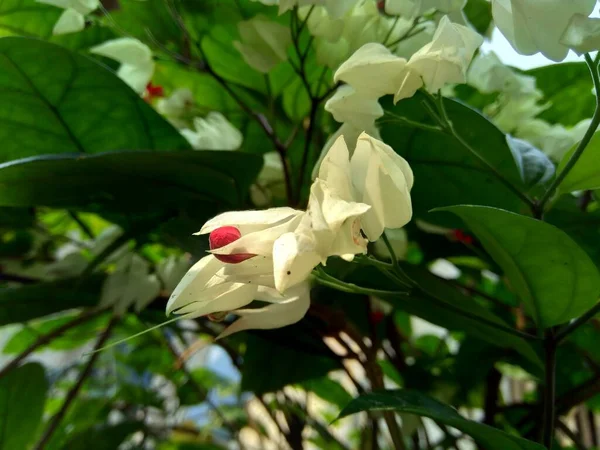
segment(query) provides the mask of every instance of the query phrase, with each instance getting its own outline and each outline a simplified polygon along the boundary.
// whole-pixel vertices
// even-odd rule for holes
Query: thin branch
[[[579,437],[561,420],[557,420],[556,424],[558,429],[573,442],[577,450],[586,450],[586,446],[582,443]]]
[[[46,334],[39,336],[36,341],[31,344],[27,348],[0,370],[0,378],[17,366],[28,356],[36,350],[52,341],[71,329],[76,327],[94,318],[107,311],[105,308],[100,310],[88,310],[80,314],[79,316]]]
[[[49,424],[41,437],[33,448],[35,450],[40,450],[44,449],[50,440],[72,403],[76,398],[83,385],[91,373],[94,365],[100,354],[98,351],[104,344],[110,335],[111,331],[118,321],[117,317],[113,316],[105,329],[101,334],[96,342],[93,352],[74,385],[67,394],[61,407],[57,413],[49,420]]]
[[[545,380],[543,388],[543,416],[542,439],[542,443],[546,448],[550,449],[554,438],[554,434],[556,414],[556,355],[557,345],[555,339],[554,332],[550,329],[546,331],[544,340],[545,350]]]
[[[596,131],[600,123],[600,80],[597,66],[592,59],[590,55],[586,53],[585,60],[588,65],[592,78],[596,94],[596,107],[590,124],[584,136],[562,171],[557,176],[536,205],[538,212],[539,210],[542,215],[546,204],[580,158]]]
[[[95,239],[94,233],[93,232],[89,226],[77,215],[77,213],[71,210],[66,211],[70,217],[76,222],[79,227],[87,237],[91,239]]]
[[[600,312],[600,302],[599,302],[584,314],[563,328],[558,331],[556,335],[556,340],[558,344],[570,334],[575,331],[581,326],[591,319]]]

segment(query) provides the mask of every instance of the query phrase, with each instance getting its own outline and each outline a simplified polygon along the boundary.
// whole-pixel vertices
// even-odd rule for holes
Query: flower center
[[[209,236],[209,245],[211,250],[218,249],[238,240],[241,236],[240,232],[236,227],[230,226],[225,226],[216,229],[211,232]],[[217,259],[225,263],[234,264],[240,263],[257,255],[248,253],[235,253],[233,254],[213,254]]]

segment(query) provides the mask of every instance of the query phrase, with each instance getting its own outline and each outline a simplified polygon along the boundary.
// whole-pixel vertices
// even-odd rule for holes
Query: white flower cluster
[[[383,142],[364,134],[359,137],[356,149],[351,158],[342,136],[337,140],[322,163],[317,177],[312,185],[307,210],[301,211],[286,207],[257,211],[226,212],[207,222],[198,234],[210,234],[211,254],[196,263],[176,288],[167,305],[167,312],[190,318],[230,311],[241,317],[224,331],[220,337],[248,328],[274,328],[297,322],[304,316],[310,304],[308,277],[319,263],[325,264],[329,256],[338,256],[351,261],[355,255],[366,253],[368,241],[376,241],[386,228],[401,228],[412,218],[410,193],[413,183],[413,174],[407,162]],[[270,303],[262,309],[244,309],[253,299]]]

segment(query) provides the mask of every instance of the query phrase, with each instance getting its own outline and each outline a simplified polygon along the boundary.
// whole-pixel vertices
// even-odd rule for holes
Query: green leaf
[[[0,162],[49,153],[95,153],[126,149],[165,150],[189,149],[189,145],[179,133],[112,72],[90,59],[53,44],[25,38],[12,37],[0,39],[0,89],[3,93],[3,101],[0,107],[0,137],[4,143]]]
[[[307,380],[323,377],[329,372],[340,367],[333,354],[321,340],[315,338],[307,328],[305,323],[300,323],[295,325],[276,330],[264,332],[255,332],[247,338],[247,348],[244,358],[244,365],[242,371],[242,390],[251,391],[258,395],[264,393],[278,390],[289,384],[301,383]],[[265,370],[268,370],[268,376],[265,376]]]
[[[139,430],[143,430],[145,425],[141,422],[126,421],[115,425],[109,425],[95,426],[79,432],[69,439],[64,447],[73,450],[112,450],[116,449],[132,434]]]
[[[492,20],[492,12],[491,3],[486,0],[469,0],[463,10],[468,20],[480,34],[486,34],[490,27]]]
[[[347,405],[352,399],[351,395],[342,385],[328,377],[322,377],[322,378],[307,380],[301,383],[300,386],[324,400],[341,408]]]
[[[573,167],[559,186],[559,191],[563,193],[567,193],[578,190],[596,189],[600,189],[600,133],[595,133],[575,165]],[[564,168],[575,151],[576,145],[571,150],[564,155],[558,167],[557,172],[560,173]]]
[[[260,170],[262,163],[261,157],[241,152],[222,152],[218,151],[178,152],[126,151],[91,155],[79,154],[48,155],[14,161],[0,165],[0,206],[34,206],[41,205],[62,208],[84,208],[93,205],[120,212],[155,212],[161,207],[171,210],[181,209],[193,212],[214,213],[217,204],[238,205],[243,199],[249,186]]]
[[[555,170],[554,164],[550,160],[547,155],[526,141],[507,135],[507,143],[512,153],[523,181],[527,187],[532,188],[538,185],[544,185],[554,176]]]
[[[539,117],[552,123],[560,123],[566,126],[572,126],[582,120],[592,116],[595,106],[595,98],[592,92],[592,79],[586,63],[571,63],[553,64],[531,70],[526,73],[536,77],[536,87],[544,93],[544,100],[551,103],[551,107],[542,113]]]
[[[596,267],[584,251],[565,233],[552,225],[527,217],[494,208],[475,206],[456,206],[439,209],[459,215],[481,242],[486,250],[503,270],[510,281],[511,285],[539,327],[546,328],[563,323],[584,313],[596,303],[600,289],[600,275]]]
[[[0,4],[0,37],[4,36],[19,35],[44,38],[49,38],[52,34],[52,30],[59,17],[62,13],[62,9],[46,4],[41,3],[34,0],[3,0]]]
[[[465,419],[454,409],[420,392],[407,390],[389,390],[365,394],[353,400],[340,414],[338,419],[363,411],[393,411],[427,417],[451,427],[455,428],[471,436],[487,450],[546,450],[541,445],[509,434],[487,425]]]
[[[9,372],[0,380],[0,450],[7,450],[26,449],[34,437],[42,419],[48,386],[43,367],[37,363],[28,363]]]
[[[102,284],[104,279],[104,275],[92,276],[83,282],[78,279],[66,279],[54,282],[46,282],[18,287],[0,288],[0,326],[20,322],[25,322],[40,317],[69,309],[90,306],[95,306],[98,302]]]
[[[441,132],[425,130],[407,125],[391,116],[385,117],[381,125],[381,133],[384,141],[405,158],[410,164],[415,176],[415,184],[411,192],[415,217],[438,222],[452,226],[456,225],[456,221],[448,223],[449,218],[427,215],[430,210],[436,207],[454,205],[463,203],[493,206],[517,212],[526,211],[526,205],[497,179],[481,162],[451,136]],[[484,158],[511,183],[525,191],[516,165],[503,133],[478,112],[458,102],[446,99],[445,104],[449,116],[459,134]],[[384,109],[395,115],[423,124],[431,124],[431,120],[421,105],[422,96],[417,95],[413,98],[404,100],[393,107],[389,106]]]

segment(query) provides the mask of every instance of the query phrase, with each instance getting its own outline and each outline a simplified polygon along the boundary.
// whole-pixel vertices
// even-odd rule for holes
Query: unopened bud
[[[241,237],[241,233],[236,227],[230,226],[226,226],[215,229],[209,234],[209,244],[211,251],[225,246],[237,240]],[[238,253],[236,254],[213,254],[217,259],[223,262],[231,264],[238,264],[257,255],[253,254],[247,253]]]

